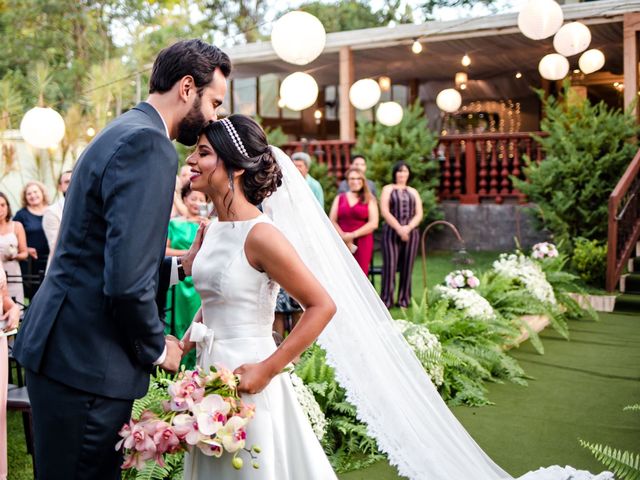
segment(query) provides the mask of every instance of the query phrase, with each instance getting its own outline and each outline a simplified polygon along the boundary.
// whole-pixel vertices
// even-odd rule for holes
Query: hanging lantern
[[[440,91],[436,98],[436,104],[442,111],[450,113],[456,112],[460,107],[462,103],[462,98],[460,93],[456,89],[451,88]]]
[[[321,22],[314,16],[306,12],[298,11],[292,11],[279,18],[274,25],[271,34],[271,44],[277,55],[286,62],[298,65],[305,65],[316,59],[323,51],[326,39],[326,32]]]
[[[579,66],[583,73],[588,74],[592,73],[599,70],[604,66],[605,62],[605,57],[602,51],[595,49],[591,49],[581,54],[579,61]]]
[[[527,37],[536,40],[547,38],[555,34],[561,28],[563,21],[563,13],[561,8],[555,0],[528,0],[524,7],[520,10],[517,23],[520,30]]]
[[[376,112],[376,117],[378,121],[382,124],[386,126],[394,126],[400,123],[403,117],[403,109],[401,105],[396,102],[391,101],[389,102],[384,102],[380,104]]]
[[[589,28],[581,22],[572,22],[567,24],[566,24],[555,34],[553,42],[554,47],[557,52],[566,57],[575,55],[587,49],[591,41],[591,34]]]
[[[352,85],[349,91],[349,98],[352,105],[359,110],[366,110],[374,106],[379,101],[381,94],[381,88],[375,80],[367,78],[359,80]]]
[[[378,80],[379,86],[382,92],[383,91],[389,91],[391,87],[391,79],[387,76],[380,76]]]
[[[471,59],[468,54],[466,54],[462,57],[461,62],[461,63],[464,67],[468,67],[471,63]]]
[[[458,87],[467,83],[468,81],[468,74],[465,72],[457,72],[455,75],[455,83],[456,87]]]
[[[411,48],[413,53],[415,54],[419,54],[422,52],[423,48],[421,43],[420,43],[417,38],[413,43]]]
[[[288,108],[295,111],[303,110],[313,105],[316,101],[318,94],[318,86],[315,80],[312,76],[302,72],[295,72],[286,77],[282,82],[280,88],[280,95],[281,99]]]
[[[540,60],[538,68],[539,72],[542,77],[548,80],[561,80],[567,76],[569,69],[569,62],[565,57],[559,54],[548,54]]]
[[[50,148],[55,148],[63,138],[65,134],[65,124],[61,115],[53,109],[46,107],[34,107],[25,114],[20,125],[20,132],[26,143],[35,148],[45,149]]]

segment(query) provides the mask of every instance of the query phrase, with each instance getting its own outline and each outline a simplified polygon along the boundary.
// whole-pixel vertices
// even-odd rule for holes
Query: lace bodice
[[[215,222],[210,225],[205,235],[202,246],[194,262],[193,269],[193,278],[194,284],[202,299],[203,316],[206,326],[214,330],[218,340],[228,336],[234,337],[234,331],[241,330],[245,334],[250,329],[271,334],[275,304],[279,286],[263,272],[259,272],[249,264],[244,249],[246,238],[253,227],[259,223],[272,223],[266,215],[263,214],[251,220],[230,222]]]

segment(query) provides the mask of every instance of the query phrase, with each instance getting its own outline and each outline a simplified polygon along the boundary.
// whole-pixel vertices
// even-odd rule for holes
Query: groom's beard
[[[205,118],[201,111],[201,97],[196,97],[193,107],[181,121],[178,125],[178,132],[176,140],[180,143],[186,146],[192,146],[196,144],[201,130],[205,124]]]

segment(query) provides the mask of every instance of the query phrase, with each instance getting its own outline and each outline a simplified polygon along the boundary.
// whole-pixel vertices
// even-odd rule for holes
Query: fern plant
[[[625,451],[605,445],[592,443],[579,439],[580,445],[585,448],[591,451],[595,458],[615,474],[616,478],[620,480],[640,480],[640,453]],[[631,411],[640,412],[640,404],[635,404],[624,407],[622,411]]]
[[[385,457],[379,451],[375,440],[368,435],[366,426],[356,419],[356,408],[346,400],[346,392],[336,381],[333,369],[326,362],[326,356],[324,350],[316,344],[311,347],[302,355],[301,360],[296,366],[296,373],[313,393],[321,409],[325,414],[327,421],[326,433],[322,440],[323,446],[335,470],[340,473],[365,467]]]

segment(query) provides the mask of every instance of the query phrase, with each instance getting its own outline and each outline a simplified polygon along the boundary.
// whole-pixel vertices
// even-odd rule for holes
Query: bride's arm
[[[273,377],[278,374],[294,359],[298,356],[315,340],[335,314],[336,307],[332,299],[313,274],[304,264],[293,247],[279,230],[268,224],[258,224],[250,231],[245,244],[245,253],[249,262],[254,268],[265,272],[304,307],[304,312],[297,325],[272,355],[257,364],[244,364],[234,371],[242,376],[239,387],[240,392],[257,393],[264,389]]]

